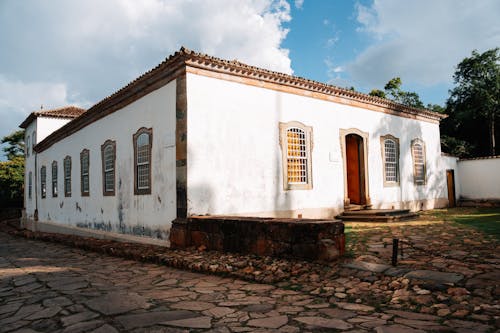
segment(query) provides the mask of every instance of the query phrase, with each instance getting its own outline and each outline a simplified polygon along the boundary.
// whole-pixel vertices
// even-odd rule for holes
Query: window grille
[[[34,131],[32,135],[32,149],[35,147],[36,143],[36,131]]]
[[[40,170],[40,181],[41,197],[44,198],[46,197],[46,167],[44,166],[42,166]]]
[[[88,196],[89,194],[89,161],[89,150],[87,149],[83,149],[80,155],[81,169],[81,192],[82,196]]]
[[[31,199],[32,199],[32,173],[30,170],[28,178],[28,198]]]
[[[391,139],[386,139],[384,143],[385,157],[385,182],[398,182],[398,161],[397,146],[395,141]]]
[[[422,142],[416,141],[412,145],[412,151],[414,166],[414,180],[416,184],[425,184],[425,152],[424,147]]]
[[[66,198],[71,196],[71,158],[70,156],[66,156],[64,160],[64,188]]]
[[[58,193],[58,186],[57,182],[58,174],[57,162],[53,160],[52,165],[52,195],[53,197],[57,197]]]
[[[134,160],[135,164],[134,169],[135,184],[134,189],[135,194],[151,194],[151,160],[152,138],[152,128],[147,129],[143,127],[138,130],[133,136],[134,152]]]
[[[28,135],[26,139],[25,145],[26,157],[29,157],[30,155],[30,136]]]
[[[103,174],[103,195],[115,195],[115,172],[116,146],[115,141],[107,140],[101,147],[102,154]]]
[[[296,128],[289,128],[287,131],[287,175],[289,184],[307,184],[307,159],[306,138],[306,134],[302,129]]]

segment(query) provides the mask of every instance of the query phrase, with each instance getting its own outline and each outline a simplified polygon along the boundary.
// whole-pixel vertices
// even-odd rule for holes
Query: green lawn
[[[456,213],[450,215],[450,218],[455,222],[461,225],[469,226],[477,229],[498,239],[500,239],[500,208],[476,208],[472,209],[467,209],[461,215],[458,210]]]

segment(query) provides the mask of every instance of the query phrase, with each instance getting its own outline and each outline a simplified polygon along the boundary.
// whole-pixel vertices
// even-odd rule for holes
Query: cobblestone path
[[[0,232],[0,332],[206,332],[297,332],[307,331],[380,332],[487,332],[496,329],[491,324],[457,319],[387,308],[377,308],[364,304],[317,296],[301,291],[279,288],[274,285],[252,283],[239,280],[195,273],[88,252],[60,245],[18,238]],[[342,294],[343,287],[339,287],[338,294]]]

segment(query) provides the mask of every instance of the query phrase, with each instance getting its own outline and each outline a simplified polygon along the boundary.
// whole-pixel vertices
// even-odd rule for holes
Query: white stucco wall
[[[52,133],[72,120],[70,119],[64,118],[42,117],[37,117],[36,121],[37,123],[37,143],[40,142]]]
[[[144,228],[144,234],[154,233],[154,236],[167,237],[171,222],[176,216],[175,144],[175,125],[176,87],[174,81],[161,88],[145,96],[123,108],[89,125],[56,143],[46,150],[38,154],[38,182],[37,187],[39,220],[69,225],[95,228],[127,233],[140,234]],[[153,128],[152,157],[152,193],[148,195],[134,195],[134,162],[133,135],[140,127]],[[116,140],[116,167],[115,172],[116,196],[103,196],[101,146],[107,139]],[[80,184],[80,152],[85,148],[90,150],[90,196],[82,198]],[[64,197],[63,160],[68,154],[72,158],[72,197]],[[54,160],[58,162],[58,197],[52,197],[51,165]],[[40,195],[40,169],[44,164],[47,169],[47,197],[42,199]],[[32,217],[34,206],[27,206],[27,215]],[[42,127],[39,123],[39,133]]]
[[[461,197],[468,199],[489,199],[500,200],[500,157],[496,157],[494,158],[463,160],[458,160],[458,168],[460,177],[461,191]]]
[[[188,115],[188,214],[234,214],[295,216],[300,213],[305,217],[330,217],[343,210],[344,190],[343,162],[340,141],[340,129],[356,128],[369,134],[368,147],[369,192],[374,208],[408,207],[414,209],[435,207],[437,199],[447,201],[445,172],[441,169],[439,156],[441,156],[438,124],[414,120],[308,97],[187,73]],[[298,121],[313,128],[312,172],[313,186],[311,190],[283,190],[282,161],[281,148],[279,144],[279,122]],[[400,142],[400,186],[384,188],[380,136],[390,134],[398,138]],[[415,138],[421,138],[426,144],[427,174],[427,185],[415,186],[413,182],[413,168],[409,142]]]

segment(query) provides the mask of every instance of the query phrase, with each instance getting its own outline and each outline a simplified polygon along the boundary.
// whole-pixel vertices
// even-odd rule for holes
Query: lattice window
[[[426,180],[426,168],[425,149],[425,145],[421,140],[417,139],[412,142],[412,152],[414,168],[414,180],[415,184],[425,184]]]
[[[108,140],[101,146],[102,157],[103,171],[103,195],[115,195],[115,165],[116,155],[115,151],[116,149],[116,145],[114,141]]]
[[[151,194],[151,165],[152,143],[152,129],[147,129],[143,127],[136,132],[133,137],[134,151],[134,159],[135,165],[134,169],[135,183],[134,190],[135,194]]]
[[[280,135],[283,154],[284,176],[284,187],[286,190],[295,189],[312,189],[311,172],[311,160],[310,156],[311,152],[311,138],[312,128],[297,122],[291,122],[286,124],[280,123]]]
[[[81,169],[81,195],[84,196],[89,196],[89,166],[90,162],[89,155],[89,151],[88,149],[84,149],[80,154]]]
[[[58,195],[58,184],[57,180],[58,176],[58,172],[57,161],[53,161],[52,164],[52,195],[53,197],[57,197]]]
[[[34,131],[32,135],[32,148],[33,150],[36,144],[36,131]]]
[[[399,150],[398,146],[399,144],[397,139],[390,137],[392,138],[387,138],[383,140],[384,148],[384,161],[385,183],[397,183],[399,180],[399,175],[398,164],[399,156],[398,152]]]
[[[71,196],[71,158],[70,156],[66,156],[64,160],[64,190],[66,198]]]
[[[44,166],[42,166],[40,170],[40,181],[41,197],[44,198],[46,197],[46,167]]]
[[[28,177],[28,198],[31,199],[32,199],[32,173],[30,170]]]
[[[29,157],[30,155],[30,137],[29,134],[26,138],[25,147],[26,157]]]

